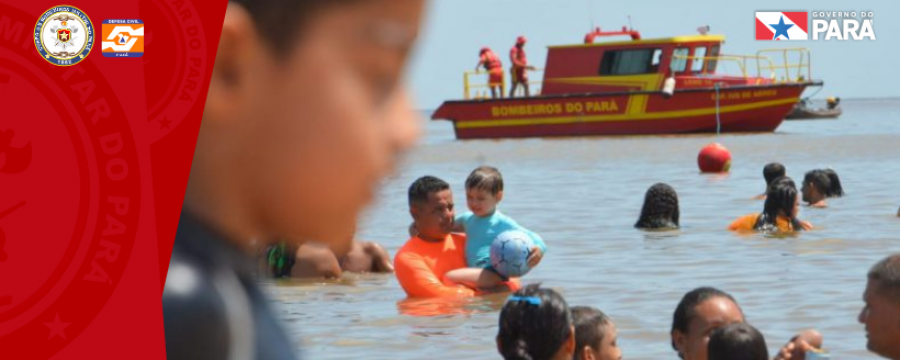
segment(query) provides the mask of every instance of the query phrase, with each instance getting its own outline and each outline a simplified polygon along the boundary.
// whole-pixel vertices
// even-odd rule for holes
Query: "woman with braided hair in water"
[[[646,192],[644,202],[639,219],[634,226],[640,229],[677,229],[679,226],[679,211],[677,194],[672,187],[664,183],[657,183],[650,187]]]

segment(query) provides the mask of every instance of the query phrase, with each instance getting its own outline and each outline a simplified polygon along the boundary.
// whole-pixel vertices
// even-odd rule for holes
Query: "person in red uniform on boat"
[[[511,71],[512,80],[512,84],[509,97],[514,97],[516,91],[520,85],[524,88],[525,96],[530,97],[530,88],[529,90],[527,71],[530,70],[534,70],[534,66],[529,66],[527,62],[527,57],[524,49],[527,39],[523,36],[519,36],[514,47],[510,51],[510,59],[512,63]]]
[[[502,97],[503,71],[502,63],[497,55],[489,47],[483,47],[480,52],[480,60],[476,67],[476,72],[482,65],[489,74],[489,86],[492,98]]]

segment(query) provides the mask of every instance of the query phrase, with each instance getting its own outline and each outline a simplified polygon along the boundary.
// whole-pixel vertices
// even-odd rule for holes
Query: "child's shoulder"
[[[464,222],[469,220],[473,218],[474,217],[474,213],[470,211],[467,211],[463,213],[458,215],[457,215],[455,220],[458,221],[462,221]]]
[[[518,222],[516,222],[513,218],[509,216],[504,213],[500,213],[499,209],[494,213],[493,217],[495,221],[502,223],[511,224],[509,225],[519,226]]]

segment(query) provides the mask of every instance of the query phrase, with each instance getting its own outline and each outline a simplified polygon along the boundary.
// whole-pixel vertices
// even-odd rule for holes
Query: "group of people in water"
[[[418,178],[408,190],[413,234],[393,260],[379,246],[356,241],[342,229],[353,229],[360,211],[370,203],[380,181],[393,172],[401,155],[415,144],[421,127],[403,85],[402,76],[423,20],[426,0],[289,1],[271,0],[230,0],[223,20],[220,45],[212,71],[199,133],[192,133],[189,126],[178,127],[181,135],[198,139],[161,299],[167,359],[296,359],[297,335],[286,333],[259,284],[254,256],[262,258],[267,271],[283,276],[311,264],[310,273],[394,270],[409,297],[442,296],[472,296],[493,291],[512,291],[500,314],[497,349],[505,359],[620,359],[615,323],[597,308],[569,307],[558,293],[535,284],[522,287],[518,279],[501,277],[482,261],[484,244],[466,237],[489,239],[488,230],[519,225],[495,209],[502,197],[500,180],[488,186],[487,175],[474,185],[469,217],[456,219],[450,186],[435,177]],[[745,342],[764,355],[759,345],[760,334],[743,325],[747,321],[734,298],[719,290],[704,288],[689,292],[673,314],[672,345],[683,360],[743,359]],[[877,263],[870,272],[859,321],[866,325],[869,349],[885,358],[900,360],[900,253]],[[774,181],[767,194],[766,208],[779,209],[756,217],[761,223],[778,225],[779,216],[792,221],[790,203],[796,205],[797,188],[787,181]],[[678,226],[677,196],[672,188],[659,187],[653,193],[667,194],[641,213],[647,228]],[[803,333],[778,352],[778,360],[803,359],[804,352],[818,347],[817,336]],[[549,250],[532,235],[535,246],[529,251],[528,262],[536,267]],[[253,251],[258,243],[286,239],[262,256]],[[524,38],[517,42],[518,60],[524,60]],[[496,57],[485,56],[494,74],[499,66]],[[675,207],[675,216],[662,216],[664,206]],[[825,186],[810,180],[820,193],[828,192]],[[793,231],[802,228],[788,221]],[[527,85],[523,75],[515,80]],[[460,221],[465,229],[453,228]]]
[[[523,287],[519,279],[502,277],[489,262],[490,243],[500,233],[510,230],[520,230],[528,234],[535,245],[529,257],[530,266],[537,266],[547,251],[547,245],[539,235],[523,227],[497,208],[503,197],[503,177],[495,167],[481,166],[472,171],[465,182],[467,212],[458,216],[449,183],[432,176],[424,176],[414,181],[408,192],[409,211],[413,219],[410,229],[411,237],[397,253],[393,264],[400,285],[410,298],[475,296],[488,293],[513,291],[500,313],[497,348],[505,360],[571,359],[584,360],[622,360],[622,350],[618,347],[616,326],[612,319],[597,308],[585,306],[570,307],[558,292],[535,283]],[[702,287],[686,293],[674,312],[671,333],[672,346],[683,360],[761,360],[770,358],[763,334],[746,321],[742,310],[733,296],[719,289]],[[767,184],[767,193],[756,198],[765,200],[763,212],[742,217],[730,226],[730,230],[776,232],[808,230],[813,227],[796,216],[801,199],[810,206],[824,207],[826,198],[844,195],[837,173],[830,169],[808,171],[799,192],[781,164],[772,163],[764,166],[763,175]],[[900,316],[900,253],[881,261],[869,272],[869,288],[865,294],[866,306],[858,318],[869,330],[869,349],[887,358],[900,360],[900,321],[900,317],[887,329],[869,325],[882,321],[875,317],[894,311]],[[674,189],[666,184],[658,183],[649,188],[636,227],[643,229],[673,229],[679,227],[678,197]],[[823,337],[816,330],[805,330],[793,337],[775,355],[775,360],[806,359],[806,354],[821,352]],[[300,248],[297,261],[307,253]],[[883,330],[888,334],[871,334]]]
[[[622,360],[622,352],[617,345],[617,333],[614,323],[600,310],[588,307],[570,307],[558,292],[533,283],[512,294],[500,313],[497,347],[504,360]],[[682,360],[769,360],[770,356],[763,334],[748,322],[736,299],[725,291],[709,287],[700,287],[685,294],[674,311],[670,335],[672,346]],[[865,326],[868,350],[887,359],[900,360],[900,254],[894,254],[879,261],[868,272],[866,289],[863,295],[865,304],[858,316],[858,321]],[[823,336],[815,330],[803,330],[793,337],[774,355],[774,360],[824,359],[822,348]]]
[[[496,214],[502,221],[488,221],[488,227],[495,225],[500,232],[512,227],[523,228],[497,210],[497,204],[502,197],[502,178],[496,168],[480,167],[472,172],[466,182],[467,204],[471,213],[456,217],[452,191],[446,181],[430,176],[420,177],[409,188],[409,204],[414,223],[411,227],[412,236],[398,253],[395,262],[398,280],[409,297],[473,296],[496,291],[513,291],[500,313],[496,347],[505,360],[560,360],[565,359],[622,360],[622,350],[618,347],[616,326],[612,319],[597,308],[580,306],[570,308],[562,296],[553,290],[534,283],[524,287],[515,279],[508,279],[499,286],[491,267],[467,260],[467,252],[483,249],[482,245],[470,246],[466,241],[469,236],[476,237],[486,235],[466,226],[465,233],[456,233],[455,221],[469,217],[492,219]],[[674,311],[671,333],[671,346],[683,360],[762,360],[770,358],[763,334],[746,321],[744,313],[733,296],[719,289],[702,287],[686,293]],[[869,350],[889,359],[900,360],[900,253],[878,262],[869,272],[867,288],[864,295],[865,305],[857,320],[866,326]],[[764,225],[749,227],[759,231],[793,231],[803,228],[794,212],[800,197],[792,181],[783,174],[783,166],[772,164],[766,166],[768,189],[766,200],[782,207],[767,206],[763,213],[754,215],[754,219]],[[678,227],[678,197],[670,186],[658,183],[649,189],[637,227],[658,229]],[[775,360],[813,359],[813,354],[822,354],[823,336],[814,330],[805,330],[790,339],[774,356]],[[806,178],[806,193],[814,190],[826,194],[843,193],[836,181],[826,184],[814,179],[820,171],[815,169]],[[478,281],[458,281],[449,275],[459,270],[470,271]],[[546,252],[546,245],[533,249],[534,254]],[[774,224],[768,218],[780,220]]]
[[[729,225],[728,229],[732,231],[793,232],[813,229],[813,224],[798,218],[801,200],[811,207],[824,208],[828,206],[825,199],[844,196],[844,192],[838,174],[832,169],[815,169],[806,173],[799,191],[793,180],[786,176],[786,168],[781,163],[768,163],[763,170],[763,176],[766,182],[766,192],[755,199],[765,200],[762,212],[742,216]],[[677,192],[670,186],[663,183],[656,183],[647,190],[641,213],[635,227],[643,229],[674,229],[679,227],[679,210]]]

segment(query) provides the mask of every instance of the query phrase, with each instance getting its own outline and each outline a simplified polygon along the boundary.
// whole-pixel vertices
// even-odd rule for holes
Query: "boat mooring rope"
[[[719,104],[720,100],[719,95],[720,83],[716,82],[714,86],[715,90],[716,106],[716,113],[717,131],[716,130],[717,137],[720,133],[721,128],[720,115],[720,109]]]

